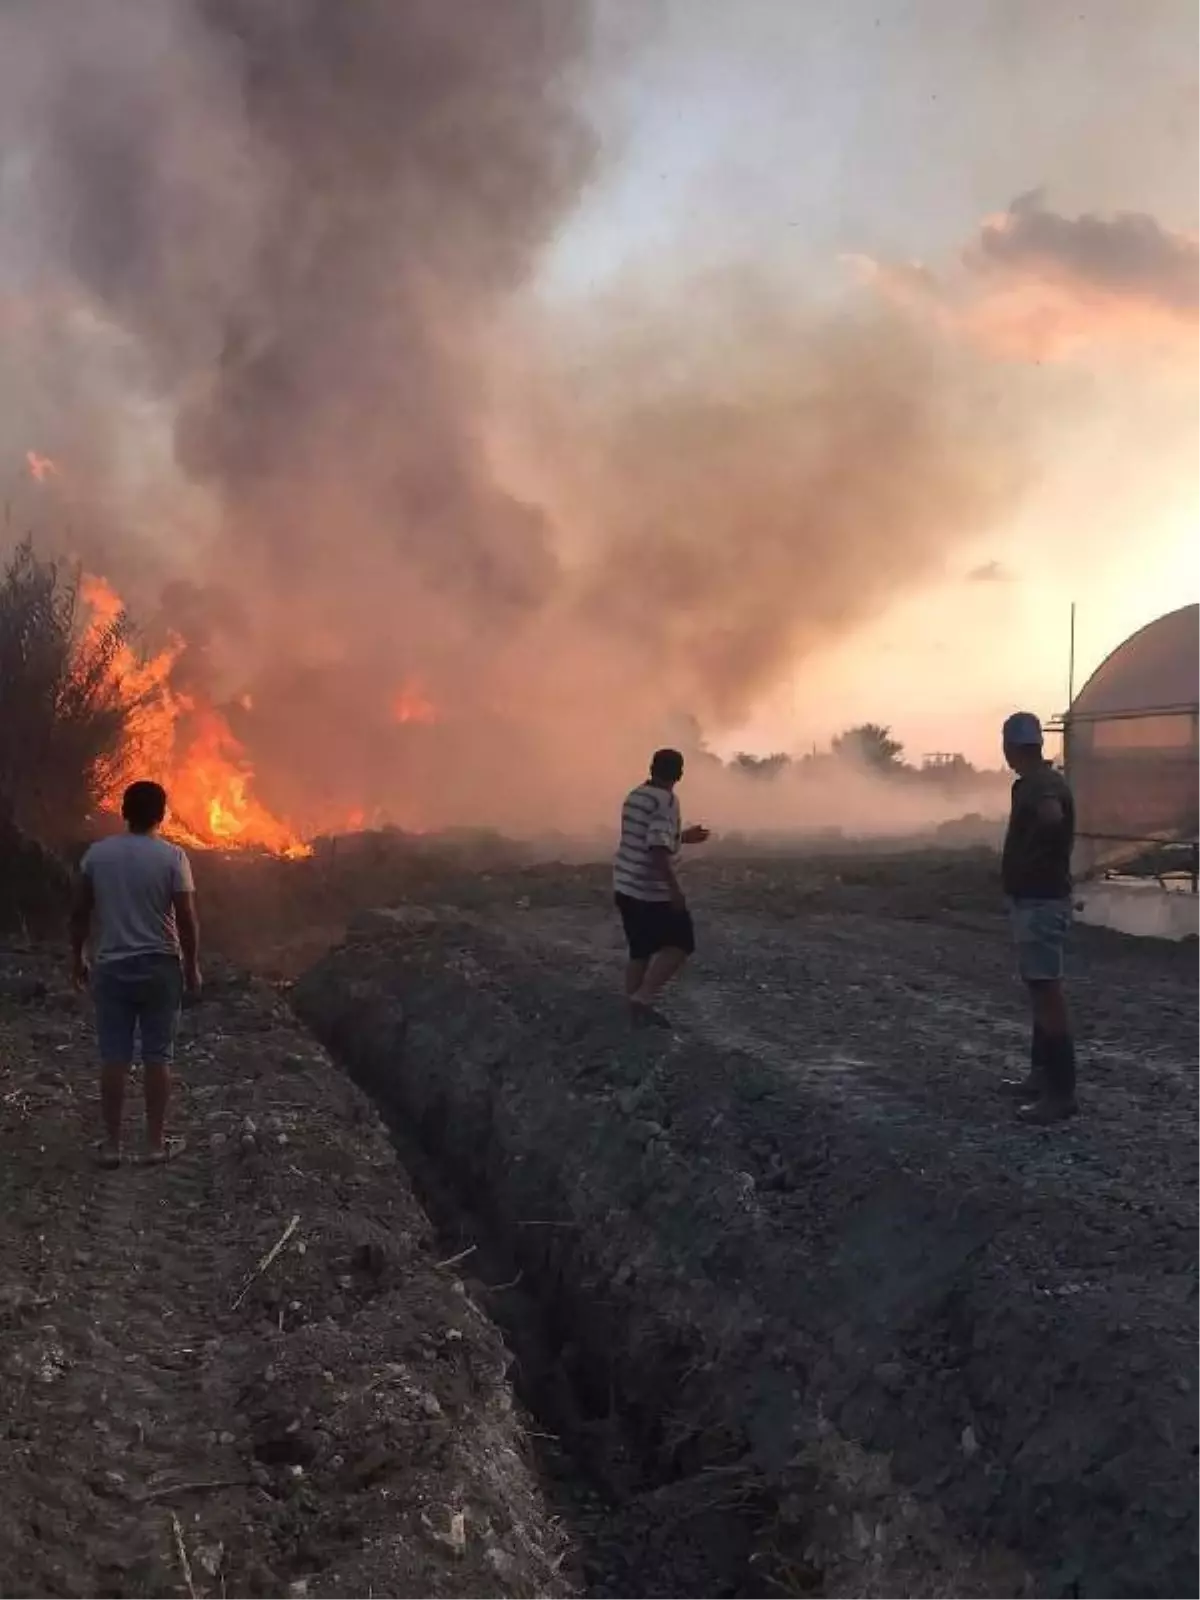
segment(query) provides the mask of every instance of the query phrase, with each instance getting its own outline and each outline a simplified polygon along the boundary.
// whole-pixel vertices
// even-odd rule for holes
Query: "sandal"
[[[94,1163],[101,1169],[108,1171],[114,1170],[120,1167],[122,1158],[119,1148],[114,1150],[105,1140],[97,1140],[92,1149]]]
[[[162,1151],[147,1153],[143,1159],[143,1165],[152,1166],[158,1166],[163,1165],[175,1159],[187,1149],[187,1140],[182,1137],[172,1137],[165,1140]]]
[[[669,1018],[651,1004],[636,1000],[630,1000],[630,1018],[635,1027],[653,1027],[666,1030],[673,1030],[673,1025]]]

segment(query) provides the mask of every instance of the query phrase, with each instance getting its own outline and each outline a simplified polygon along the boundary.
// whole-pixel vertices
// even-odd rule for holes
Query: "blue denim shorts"
[[[173,1057],[183,990],[181,965],[178,958],[164,954],[143,954],[99,963],[93,971],[92,986],[99,1050],[102,1063],[109,1065],[129,1065],[134,1059],[135,1033],[140,1033],[142,1063],[153,1065],[169,1064]]]
[[[1025,982],[1048,982],[1062,979],[1064,975],[1064,950],[1073,919],[1073,907],[1071,898],[1057,899],[1017,899],[1010,901],[1010,916],[1020,975]]]

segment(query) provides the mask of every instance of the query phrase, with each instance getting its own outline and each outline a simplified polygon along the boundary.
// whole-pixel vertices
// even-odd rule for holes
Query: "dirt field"
[[[1075,957],[1083,1116],[1059,1131],[1016,1127],[995,1080],[1023,1066],[1025,1024],[987,853],[712,862],[689,873],[702,950],[672,1004],[673,1034],[631,1034],[613,992],[621,955],[603,867],[514,868],[500,851],[328,864],[200,863],[209,939],[275,983],[219,969],[202,1006],[185,1018],[179,1122],[192,1147],[171,1169],[100,1174],[85,1159],[94,1095],[85,1016],[54,953],[9,948],[0,959],[0,1113],[5,1141],[0,1239],[0,1353],[5,1391],[0,1594],[481,1594],[1170,1595],[1196,1592],[1196,952],[1080,932]],[[290,996],[392,1113],[436,1237],[368,1104],[293,1017],[283,981],[317,958],[357,906],[407,903],[402,920],[372,916]],[[294,1216],[301,1219],[276,1260],[233,1301]]]
[[[703,947],[673,1004],[674,1035],[629,1037],[612,993],[621,958],[600,870],[540,870],[461,886],[428,911],[372,921],[300,986],[300,1005],[379,1093],[392,1098],[516,1238],[529,1216],[555,1223],[523,1246],[528,1273],[549,1283],[584,1385],[603,1367],[662,1479],[698,1488],[734,1466],[742,1516],[712,1560],[727,1574],[739,1538],[746,1567],[798,1592],[1163,1595],[1195,1591],[1196,952],[1079,931],[1075,977],[1084,1115],[1062,1130],[1024,1129],[997,1092],[1000,1077],[1023,1069],[1027,1026],[988,862],[923,861],[720,864],[689,875]]]
[[[170,1168],[100,1172],[87,1161],[96,1094],[84,1006],[65,986],[62,953],[8,950],[0,964],[0,1361],[4,1397],[0,1459],[0,1595],[439,1595],[566,1592],[559,1566],[567,1552],[531,1477],[500,1338],[463,1293],[455,1266],[438,1269],[434,1241],[374,1113],[266,986],[216,972],[204,1003],[184,1017],[177,1124],[191,1146]],[[296,1225],[274,1263],[244,1286],[295,1217]]]

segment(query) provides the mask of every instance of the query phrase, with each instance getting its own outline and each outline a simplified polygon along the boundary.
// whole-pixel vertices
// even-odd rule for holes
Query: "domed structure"
[[[1200,606],[1193,604],[1169,613],[1138,630],[1108,656],[1087,681],[1071,707],[1071,717],[1141,716],[1177,708],[1195,711],[1200,677]]]
[[[1194,870],[1200,774],[1200,606],[1190,605],[1167,614],[1131,635],[1092,674],[1063,719],[1064,763],[1076,797],[1079,843],[1076,867],[1083,875],[1144,858],[1158,846],[1191,846],[1191,859],[1174,863]]]

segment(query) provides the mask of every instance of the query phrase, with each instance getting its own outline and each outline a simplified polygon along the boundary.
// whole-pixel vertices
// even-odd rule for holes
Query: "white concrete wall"
[[[1185,890],[1165,889],[1155,881],[1123,879],[1097,881],[1083,886],[1076,897],[1076,917],[1082,922],[1131,935],[1178,941],[1200,933],[1200,897]]]

